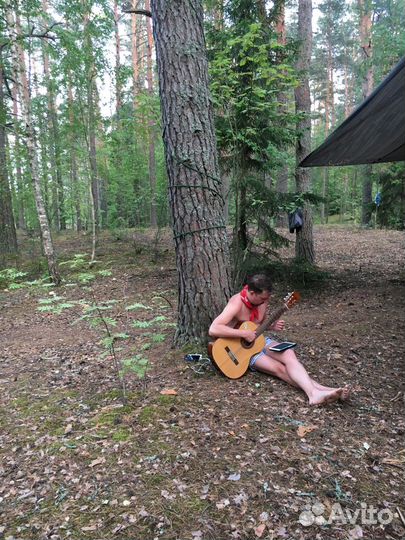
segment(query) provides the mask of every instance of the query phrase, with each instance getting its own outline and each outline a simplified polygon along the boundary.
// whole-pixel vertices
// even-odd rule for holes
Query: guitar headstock
[[[295,291],[291,293],[288,293],[286,297],[284,299],[284,305],[289,309],[294,306],[294,305],[300,301],[301,297],[300,293],[296,291]]]

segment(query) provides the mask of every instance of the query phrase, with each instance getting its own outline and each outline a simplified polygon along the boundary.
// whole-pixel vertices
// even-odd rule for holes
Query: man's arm
[[[249,330],[243,330],[229,326],[232,320],[236,318],[241,307],[237,299],[231,299],[223,311],[212,323],[209,329],[209,336],[217,338],[242,338],[248,341],[254,341],[256,338],[256,333]]]

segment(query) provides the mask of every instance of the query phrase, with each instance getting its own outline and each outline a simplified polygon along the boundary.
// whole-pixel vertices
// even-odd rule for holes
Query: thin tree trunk
[[[68,104],[69,124],[70,162],[70,175],[73,197],[73,203],[75,211],[76,231],[80,232],[82,229],[79,182],[78,174],[77,157],[76,147],[75,128],[74,105],[73,95],[70,72],[68,75]]]
[[[308,77],[308,71],[310,66],[310,62],[312,45],[312,0],[299,0],[298,15],[298,36],[300,44],[297,63],[297,68],[300,78],[300,82],[295,91],[295,96],[296,112],[299,114],[305,113],[303,119],[299,121],[297,126],[298,134],[296,146],[296,161],[297,165],[296,174],[296,187],[298,192],[309,192],[311,179],[309,169],[299,168],[298,165],[303,158],[310,153],[311,141],[311,123],[310,119],[311,105],[310,91]],[[295,255],[297,259],[301,259],[311,264],[315,263],[315,257],[313,237],[313,227],[312,212],[308,203],[305,203],[303,210],[303,226],[301,230],[296,233]]]
[[[138,37],[137,33],[138,21],[138,17],[135,13],[131,13],[131,49],[132,69],[133,91],[133,108],[136,113],[137,105],[136,107],[137,96],[139,89],[139,69],[138,46]],[[132,7],[136,9],[136,0],[133,0]]]
[[[282,0],[278,6],[278,13],[276,25],[277,40],[279,44],[284,46],[286,43],[285,10],[285,2]],[[286,161],[277,173],[276,182],[276,191],[281,194],[286,194],[288,191],[288,186],[289,168]],[[276,221],[276,227],[286,227],[288,223],[287,213],[285,211],[278,214]],[[288,98],[285,92],[281,92],[278,97],[278,101],[280,104],[280,108],[284,113],[287,109]],[[280,58],[280,62],[282,62],[284,58]]]
[[[57,226],[59,230],[66,230],[64,190],[61,167],[61,158],[60,139],[55,96],[54,88],[54,84],[51,78],[49,62],[49,56],[47,50],[47,43],[43,42],[43,48],[44,68],[45,82],[47,90],[49,131],[52,136],[47,140],[50,145],[50,151],[52,167],[52,175],[53,181],[56,185]],[[47,0],[42,0],[42,7],[44,15],[47,16],[48,7]],[[46,21],[44,17],[43,21],[45,26]]]
[[[16,175],[17,193],[18,217],[18,228],[25,230],[26,228],[24,208],[25,207],[24,200],[24,185],[21,164],[21,150],[18,117],[19,113],[17,104],[18,100],[17,89],[17,73],[13,64],[14,82],[12,86],[13,116],[14,152],[14,158]]]
[[[363,100],[372,92],[374,83],[372,57],[372,50],[371,33],[372,27],[371,8],[366,0],[358,0],[358,5],[360,13],[360,26],[359,30],[360,44],[363,56],[363,63],[366,67],[365,74],[362,83]],[[372,213],[372,165],[367,164],[362,169],[363,174],[362,185],[362,207],[361,224],[368,227],[371,223]]]
[[[122,92],[121,69],[121,50],[119,28],[119,22],[120,14],[119,16],[118,4],[117,0],[114,0],[114,21],[115,43],[115,81],[116,103],[116,113],[117,121],[119,121],[121,112],[122,104]]]
[[[94,225],[93,229],[97,235],[100,225],[100,188],[98,174],[96,143],[96,116],[95,109],[96,81],[96,72],[93,55],[93,50],[91,38],[88,27],[89,23],[89,16],[86,12],[84,19],[84,30],[87,52],[88,56],[86,60],[87,64],[88,80],[87,94],[88,124],[87,128],[88,144],[88,152],[90,168],[90,172],[91,190],[92,194],[91,203],[93,207],[91,211],[92,219],[94,219]]]
[[[151,111],[148,123],[149,145],[149,176],[151,201],[150,206],[150,226],[156,229],[158,224],[157,219],[156,182],[156,160],[155,156],[156,138],[156,133],[155,124],[153,118],[153,114]],[[147,18],[146,22],[147,28],[147,39],[148,43],[147,52],[147,81],[149,97],[152,101],[154,95],[153,80],[153,69],[152,62],[153,40],[152,27],[150,18]],[[150,0],[146,0],[145,5],[146,10],[150,11]]]
[[[49,273],[52,281],[58,286],[61,280],[58,268],[48,220],[46,213],[41,190],[35,136],[32,120],[31,105],[28,82],[25,65],[24,53],[19,42],[21,38],[21,31],[17,14],[15,23],[10,7],[7,11],[7,20],[10,31],[14,60],[18,76],[18,90],[25,127],[25,139],[27,148],[29,165],[32,179],[34,186],[35,202],[40,226],[43,249],[47,260]]]
[[[206,340],[209,325],[222,309],[230,295],[229,251],[223,215],[222,189],[219,174],[212,107],[209,94],[207,61],[203,28],[203,12],[200,0],[152,0],[152,10],[163,124],[163,136],[169,184],[169,189],[179,286],[178,325],[174,343],[178,345]]]
[[[12,204],[12,200],[9,182],[7,166],[6,139],[6,109],[4,101],[4,79],[3,56],[3,49],[0,48],[0,253],[17,253],[17,239]]]

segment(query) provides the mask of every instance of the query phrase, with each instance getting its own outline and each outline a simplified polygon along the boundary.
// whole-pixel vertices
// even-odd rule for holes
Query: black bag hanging
[[[294,233],[294,231],[300,231],[303,225],[303,216],[302,209],[298,207],[295,211],[288,213],[289,229],[290,233]]]

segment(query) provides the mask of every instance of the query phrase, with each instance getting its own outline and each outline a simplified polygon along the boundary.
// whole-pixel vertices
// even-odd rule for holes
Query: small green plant
[[[37,311],[45,312],[46,313],[59,314],[66,309],[72,308],[72,307],[76,306],[78,302],[72,301],[65,301],[64,297],[54,294],[48,298],[42,298],[38,299],[39,306],[37,307]]]
[[[153,308],[143,305],[145,304],[139,303],[135,303],[126,307],[127,312],[128,311],[132,311],[140,309],[150,310]]]
[[[87,272],[80,272],[77,277],[79,282],[83,284],[87,284],[92,281],[96,278],[96,274],[95,273]]]
[[[20,271],[15,268],[7,268],[0,271],[0,288],[16,289],[24,286],[24,283],[19,283],[19,280],[27,275],[27,273]]]
[[[106,316],[106,311],[111,309],[116,302],[115,300],[96,303],[94,297],[94,304],[85,306],[84,314],[79,320],[87,320],[92,327],[99,328],[103,334],[100,343],[105,350],[102,354],[102,358],[108,358],[113,361],[114,367],[120,386],[122,397],[124,404],[127,402],[127,375],[132,372],[140,379],[144,379],[149,366],[149,360],[140,354],[127,358],[122,358],[120,353],[123,349],[117,346],[117,342],[131,338],[126,332],[112,332],[111,328],[118,326],[118,321],[109,316]]]
[[[80,254],[75,254],[71,260],[65,261],[59,263],[60,266],[67,265],[68,265],[70,269],[74,270],[83,269],[89,265],[89,260],[85,260],[88,259],[88,255],[78,253]]]

